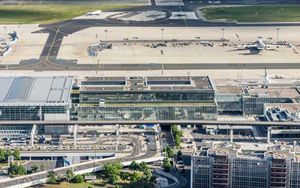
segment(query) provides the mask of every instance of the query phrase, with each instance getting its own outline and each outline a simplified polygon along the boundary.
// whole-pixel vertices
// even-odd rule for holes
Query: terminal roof
[[[193,90],[213,90],[213,84],[208,76],[196,76],[188,77],[190,76],[176,77],[166,77],[161,76],[157,77],[88,77],[81,81],[82,88],[81,86],[81,91],[119,91],[126,90],[139,91],[143,90],[148,91],[146,90],[159,91],[167,91],[178,90],[182,91]]]
[[[70,92],[72,87],[72,83],[73,77],[0,77],[0,87],[1,85],[0,94],[0,106],[6,106],[29,105],[56,105],[69,103],[70,97]]]

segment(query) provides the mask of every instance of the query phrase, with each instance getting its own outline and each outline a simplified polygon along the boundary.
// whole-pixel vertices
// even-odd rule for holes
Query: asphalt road
[[[263,68],[272,69],[300,69],[300,61],[297,63],[236,63],[200,63],[198,64],[194,63],[190,64],[185,62],[185,64],[161,64],[157,63],[145,64],[102,64],[97,68],[98,65],[92,64],[71,64],[67,62],[65,64],[47,61],[45,62],[39,62],[35,64],[25,65],[9,65],[11,66],[0,65],[0,70],[25,70],[48,71],[64,71],[68,70],[85,71],[90,71],[98,69],[99,72],[104,71],[117,71],[121,70],[126,71],[154,70],[185,70],[218,69],[232,69],[230,70],[237,69],[265,69]]]
[[[118,162],[116,161],[124,162],[136,160],[145,159],[152,157],[156,155],[157,151],[152,149],[148,149],[144,155],[140,156],[137,155],[140,153],[140,148],[141,148],[139,143],[136,139],[132,139],[132,142],[134,142],[136,147],[134,147],[134,149],[130,156],[125,158],[119,159],[112,159],[112,160],[96,162],[97,163],[92,162],[88,164],[82,164],[75,167],[73,167],[61,169],[54,170],[56,174],[64,175],[68,169],[73,169],[74,172],[83,170],[99,166],[101,166],[108,162]],[[23,177],[13,180],[14,179],[5,182],[1,182],[1,186],[2,188],[14,186],[19,185],[19,184],[28,182],[35,181],[46,178],[47,178],[48,171],[44,171],[44,173],[33,174],[32,176],[28,177]],[[154,142],[153,147],[157,148],[156,143],[157,142]]]

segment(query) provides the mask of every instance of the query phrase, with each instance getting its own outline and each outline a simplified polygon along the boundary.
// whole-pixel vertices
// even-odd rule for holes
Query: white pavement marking
[[[163,19],[167,17],[167,13],[163,11],[132,11],[128,12],[104,12],[99,15],[92,15],[86,16],[88,15],[83,15],[78,17],[72,18],[75,19],[105,19],[108,17],[118,20],[129,21],[154,21],[159,19]]]
[[[184,4],[182,0],[156,0],[156,5],[159,6],[183,6]]]
[[[172,14],[169,19],[195,19],[193,20],[200,19],[196,16],[195,12],[172,12]]]
[[[121,12],[103,12],[99,15],[91,15],[87,16],[89,15],[84,15],[73,18],[74,19],[104,19],[109,16],[113,16],[112,15],[123,13]]]
[[[128,21],[154,21],[159,19],[163,19],[167,17],[167,13],[163,11],[133,11],[131,12],[126,12],[119,14],[111,16],[111,18],[119,20]]]

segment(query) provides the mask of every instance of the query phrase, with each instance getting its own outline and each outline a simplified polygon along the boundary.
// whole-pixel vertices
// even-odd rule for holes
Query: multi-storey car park
[[[299,159],[295,155],[292,148],[279,145],[269,146],[271,145],[257,146],[257,144],[234,144],[218,143],[216,144],[207,144],[202,146],[199,151],[194,154],[192,158],[191,183],[191,187],[196,188],[224,187],[231,188],[256,188],[275,187],[298,188],[300,185],[299,177],[300,167]]]

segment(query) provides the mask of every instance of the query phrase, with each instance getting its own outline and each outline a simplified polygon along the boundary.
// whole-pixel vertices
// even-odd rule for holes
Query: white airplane
[[[262,51],[263,50],[275,50],[274,45],[270,45],[266,44],[265,40],[263,38],[259,37],[253,44],[249,44],[237,46],[238,50],[250,50],[251,53],[258,53]]]
[[[98,11],[91,11],[86,13],[87,16],[100,15],[102,14],[102,11],[100,10],[96,10]]]
[[[245,82],[239,83],[239,85],[246,86],[256,86],[260,85],[263,88],[267,88],[270,86],[268,85],[276,84],[276,82],[275,81],[270,79],[268,74],[267,73],[267,69],[265,66],[265,73],[266,74],[262,75],[263,79],[262,81],[255,81]]]
[[[262,88],[268,88],[270,84],[275,83],[275,82],[270,79],[267,73],[267,69],[265,67],[265,75],[263,76],[264,80],[263,81]]]

